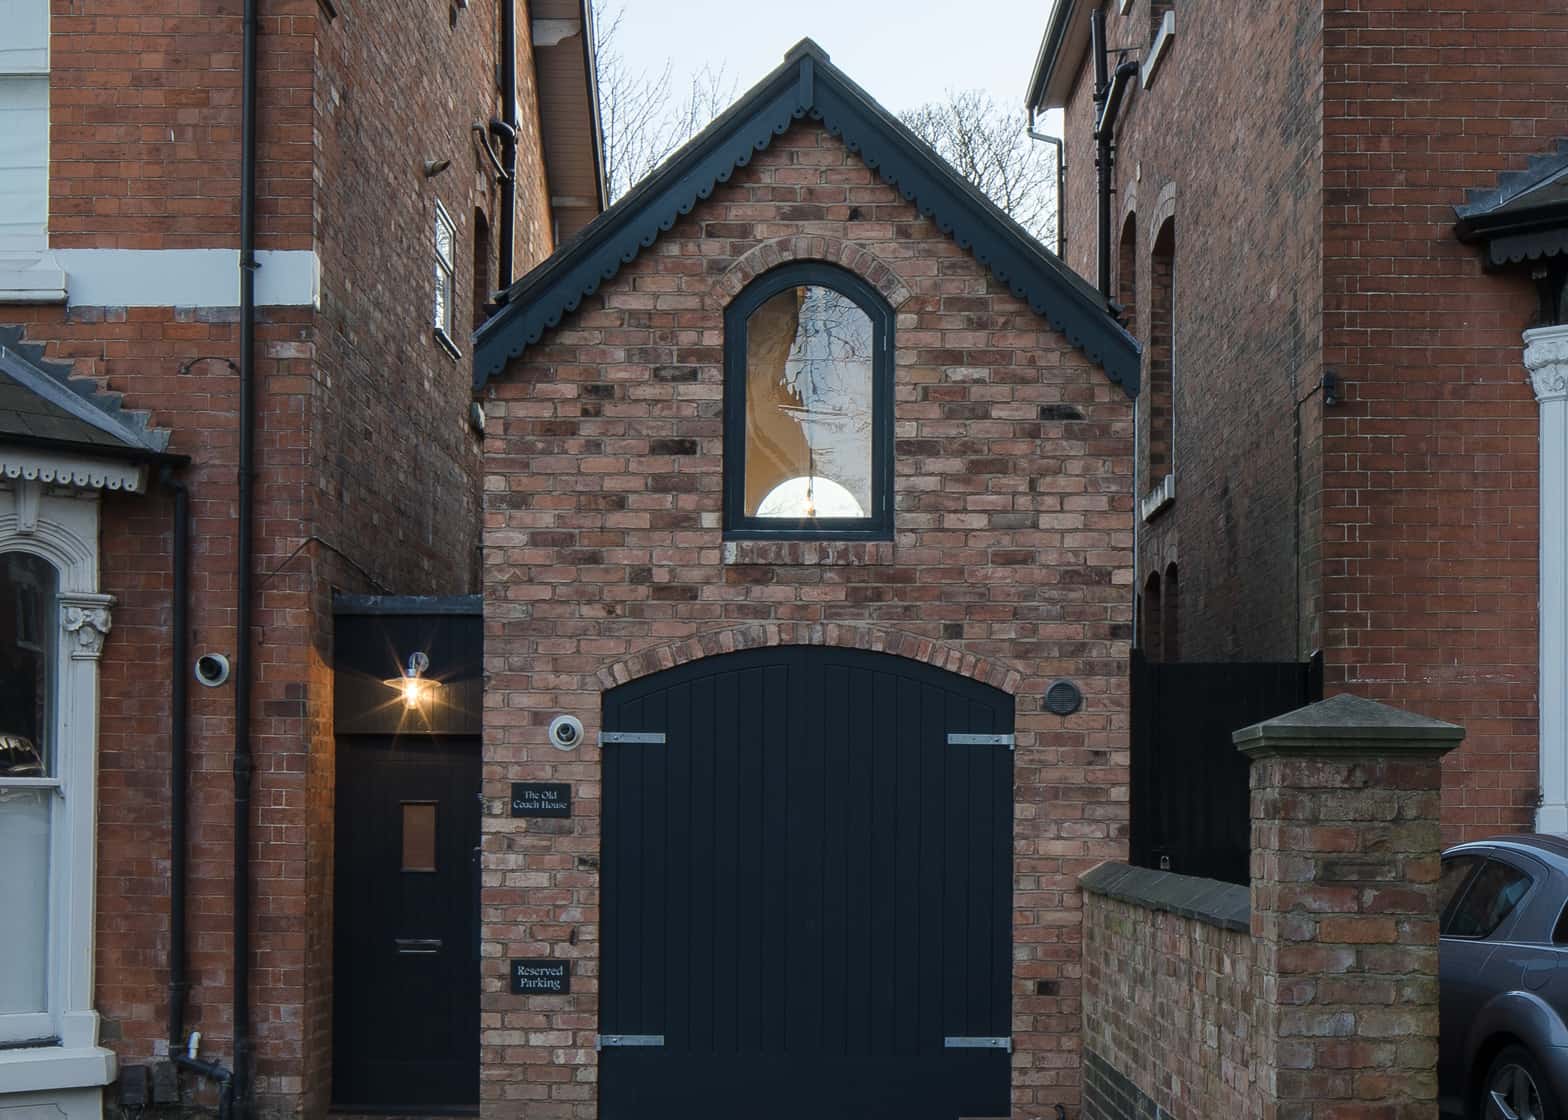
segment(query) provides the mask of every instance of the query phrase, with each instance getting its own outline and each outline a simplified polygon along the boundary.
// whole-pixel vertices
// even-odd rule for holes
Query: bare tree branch
[[[1000,107],[984,90],[949,92],[944,100],[931,102],[901,114],[900,119],[944,158],[965,178],[1044,244],[1054,245],[1057,217],[1054,153],[1030,140],[1026,134],[1026,113]]]
[[[735,81],[726,77],[724,70],[705,67],[692,77],[684,98],[673,95],[673,66],[668,60],[657,74],[634,69],[618,45],[625,7],[607,4],[598,11],[595,26],[596,77],[599,95],[606,178],[612,203],[628,191],[728,106],[735,96]]]

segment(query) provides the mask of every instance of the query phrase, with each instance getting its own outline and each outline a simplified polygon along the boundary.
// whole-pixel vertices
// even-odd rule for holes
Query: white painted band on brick
[[[175,250],[55,249],[52,254],[66,273],[67,302],[73,306],[106,307],[237,307],[239,303],[239,253],[236,248]],[[319,259],[313,250],[262,250],[257,253],[256,295],[258,306],[319,306]]]
[[[1568,835],[1568,324],[1526,331],[1524,360],[1539,404],[1539,660],[1538,702],[1539,712],[1539,775],[1541,802],[1536,817],[1537,832]]]

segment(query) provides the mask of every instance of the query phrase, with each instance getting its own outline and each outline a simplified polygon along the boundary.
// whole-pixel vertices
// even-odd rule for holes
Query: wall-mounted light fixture
[[[433,697],[440,686],[439,682],[425,676],[430,664],[428,656],[423,652],[416,651],[409,656],[406,666],[397,678],[389,679],[383,683],[400,691],[405,709],[420,709]]]
[[[451,164],[451,159],[424,159],[423,164],[423,172],[426,179],[432,178],[440,174],[449,168]]]
[[[1326,368],[1323,373],[1321,382],[1322,394],[1322,402],[1325,407],[1332,407],[1339,403],[1341,396],[1341,383],[1337,372],[1331,368]]]

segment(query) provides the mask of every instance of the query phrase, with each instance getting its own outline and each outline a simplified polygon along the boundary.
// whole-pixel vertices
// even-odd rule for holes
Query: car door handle
[[[443,943],[441,939],[398,938],[394,940],[398,953],[405,955],[432,955],[438,953],[442,947]]]

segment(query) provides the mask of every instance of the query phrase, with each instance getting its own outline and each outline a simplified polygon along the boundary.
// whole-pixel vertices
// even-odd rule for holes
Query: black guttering
[[[1524,169],[1503,174],[1494,187],[1469,191],[1466,203],[1455,207],[1455,234],[1462,242],[1481,246],[1485,270],[1527,272],[1537,287],[1538,305],[1536,325],[1544,326],[1568,322],[1568,139],[1559,140],[1552,152],[1532,157]]]
[[[514,281],[514,259],[518,125],[516,77],[516,0],[507,0],[501,4],[501,52],[500,81],[503,104],[500,119],[490,121],[490,132],[500,138],[503,147],[501,185],[498,267],[501,288],[507,288]]]
[[[254,765],[251,740],[251,711],[254,668],[252,655],[256,366],[255,361],[255,234],[257,135],[257,48],[259,0],[244,0],[242,43],[242,111],[240,187],[240,396],[236,568],[235,711],[232,773],[234,779],[232,918],[233,924],[232,1007],[234,1058],[232,1083],[228,1085],[239,1120],[249,1120],[254,1114],[254,1049],[250,1005],[250,849],[251,799]]]
[[[1061,52],[1076,12],[1079,0],[1057,0],[1052,12],[1038,52],[1025,97],[1025,106],[1032,111],[1041,107],[1046,95],[1046,89],[1060,61]]]
[[[592,146],[595,168],[596,194],[599,212],[603,212],[609,205],[609,191],[603,155],[603,135],[597,76],[597,62],[592,0],[581,0],[581,10],[583,51],[592,134]]]
[[[167,955],[168,977],[168,1037],[171,1053],[179,1053],[185,1044],[184,1019],[186,997],[189,987],[186,969],[187,829],[188,815],[187,788],[189,715],[188,710],[189,633],[190,503],[189,488],[166,468],[162,473],[162,483],[173,496],[170,675],[170,931]]]
[[[1139,347],[1106,311],[1101,296],[936,155],[930,148],[830,63],[820,47],[806,39],[789,53],[785,61],[628,195],[582,230],[575,238],[503,294],[501,309],[475,333],[475,385],[478,389],[647,248],[754,156],[803,117],[818,120],[965,249],[1104,370],[1131,397],[1139,387]]]
[[[1128,84],[1137,76],[1140,67],[1135,60],[1123,60],[1108,78],[1108,56],[1104,8],[1096,8],[1091,17],[1091,35],[1095,79],[1094,98],[1097,114],[1093,135],[1096,142],[1097,194],[1097,270],[1099,290],[1108,303],[1111,298],[1111,271],[1110,256],[1112,216],[1112,196],[1114,192],[1115,128]]]

